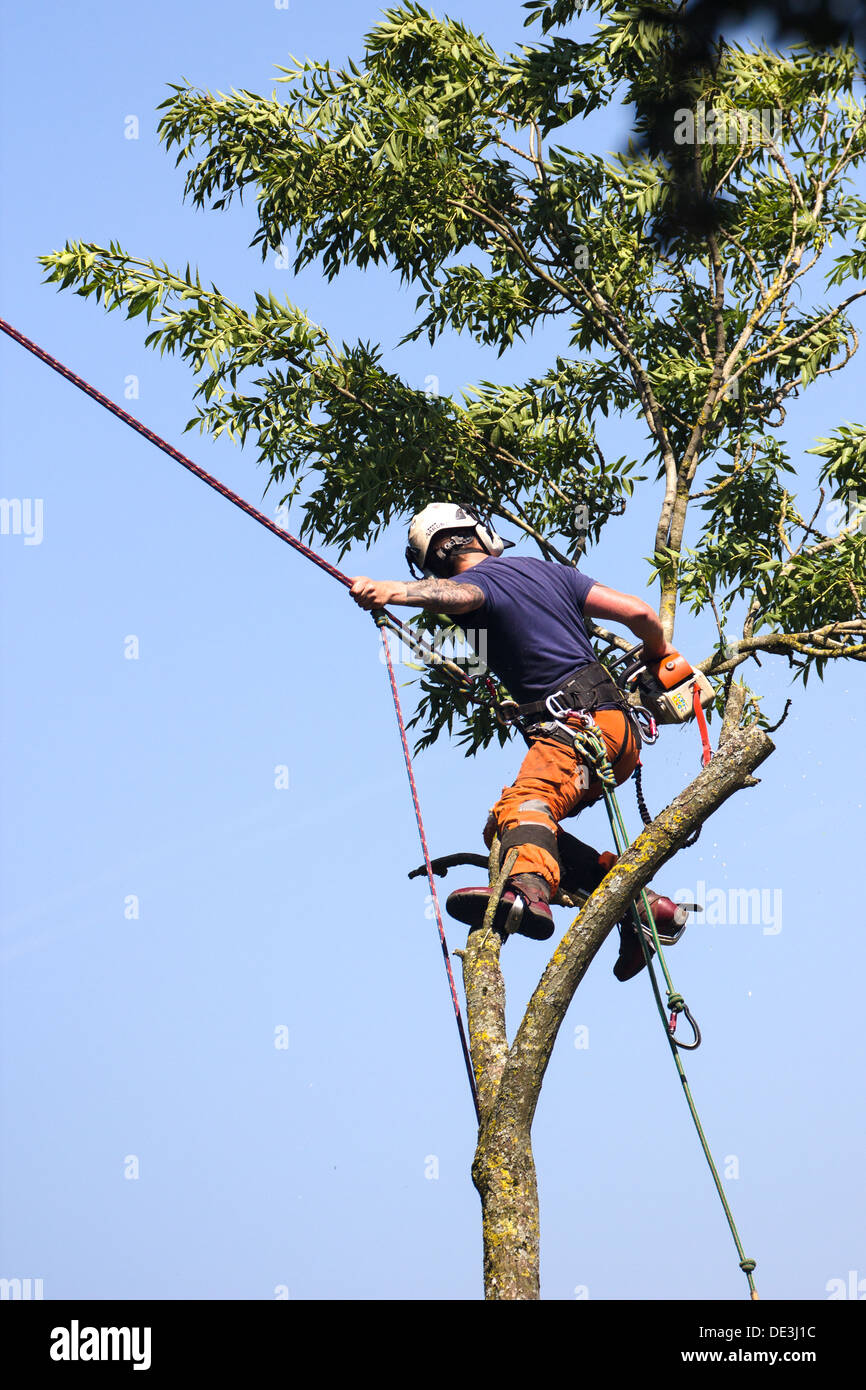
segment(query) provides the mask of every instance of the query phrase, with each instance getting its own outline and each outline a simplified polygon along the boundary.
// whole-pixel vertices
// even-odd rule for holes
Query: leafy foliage
[[[851,44],[824,50],[801,44],[784,53],[717,41],[710,61],[684,71],[677,4],[534,2],[524,6],[545,40],[500,57],[483,37],[412,2],[389,8],[367,38],[363,57],[340,68],[308,60],[280,68],[279,94],[212,93],[174,84],[161,108],[160,137],[186,171],[185,196],[198,207],[218,209],[254,193],[258,252],[292,254],[296,270],[317,262],[332,281],[348,266],[386,265],[419,293],[403,345],[457,331],[501,350],[561,318],[574,355],[558,355],[544,374],[510,386],[484,380],[456,400],[420,392],[387,367],[375,342],[336,343],[296,305],[261,293],[246,310],[194,273],[77,240],[42,258],[51,282],[148,320],[150,346],[182,356],[197,377],[195,427],[251,444],[282,498],[301,507],[301,534],[346,551],[436,498],[467,501],[531,539],[548,558],[571,563],[630,502],[637,486],[665,480],[649,563],[661,586],[660,611],[670,634],[680,601],[727,617],[742,600],[748,617],[735,657],[722,642],[708,669],[724,674],[757,650],[775,651],[820,674],[830,656],[864,657],[864,539],[858,512],[830,534],[815,526],[820,507],[866,494],[866,431],[852,424],[821,443],[823,492],[801,511],[790,489],[794,468],[778,435],[789,400],[850,361],[859,343],[850,308],[866,291],[866,205],[851,181],[866,159],[866,110],[855,94],[864,71]],[[421,681],[422,744],[456,725],[471,752],[503,733],[487,709],[455,706],[438,673]],[[637,144],[609,159],[573,149],[581,117],[615,99],[635,106]],[[634,414],[647,428],[644,458],[610,458],[601,438],[617,413]],[[601,21],[591,41],[578,43],[566,30],[577,12],[593,8]],[[686,543],[687,521],[697,515],[701,530]]]

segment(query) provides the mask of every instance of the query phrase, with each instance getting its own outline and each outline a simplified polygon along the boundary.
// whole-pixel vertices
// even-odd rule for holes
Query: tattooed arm
[[[481,606],[485,600],[483,591],[477,585],[445,579],[430,578],[412,582],[390,581],[376,581],[364,576],[354,577],[350,592],[355,601],[364,609],[381,608],[391,604],[417,607],[445,614],[460,614],[469,612]]]

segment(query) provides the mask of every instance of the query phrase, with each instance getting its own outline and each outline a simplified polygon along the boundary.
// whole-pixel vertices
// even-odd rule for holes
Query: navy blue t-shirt
[[[503,681],[512,697],[522,704],[538,701],[554,691],[568,675],[597,660],[584,625],[583,608],[587,594],[597,581],[570,566],[533,557],[489,557],[454,578],[452,582],[474,584],[485,594],[485,603],[478,608],[457,617],[480,659]]]

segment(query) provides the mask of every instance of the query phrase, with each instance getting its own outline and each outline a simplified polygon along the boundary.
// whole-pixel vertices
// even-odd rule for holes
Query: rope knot
[[[569,732],[573,739],[576,751],[582,754],[593,769],[604,787],[610,791],[614,791],[617,785],[615,776],[607,755],[607,751],[602,736],[596,727],[576,729],[569,726]]]

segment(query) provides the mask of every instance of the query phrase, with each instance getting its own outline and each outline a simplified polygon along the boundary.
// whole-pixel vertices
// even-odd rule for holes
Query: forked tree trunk
[[[591,896],[556,947],[510,1047],[505,1032],[505,990],[500,964],[501,939],[495,931],[471,931],[462,959],[470,1043],[481,1111],[481,1127],[471,1175],[482,1203],[485,1298],[493,1300],[539,1299],[539,1211],[535,1169],[531,1146],[531,1127],[544,1075],[558,1031],[582,977],[611,929],[661,866],[681,848],[684,840],[738,789],[753,782],[751,774],[775,747],[766,733],[754,725],[730,735],[698,777],[647,827]]]

